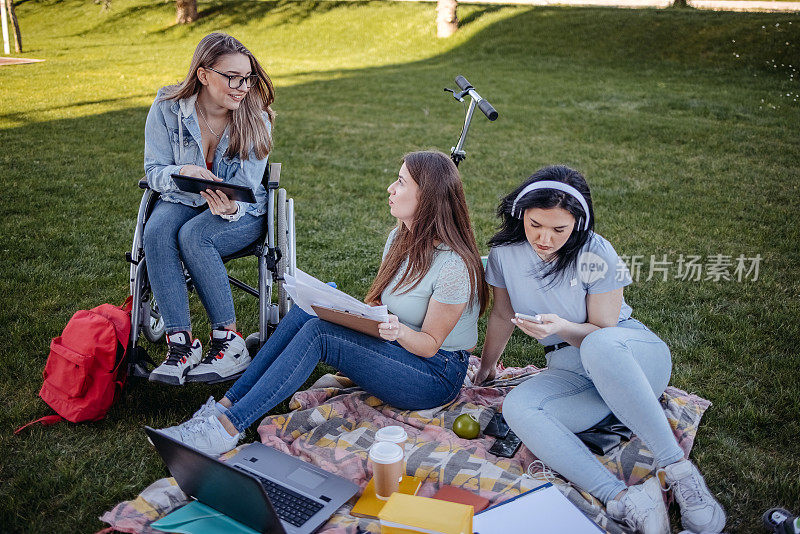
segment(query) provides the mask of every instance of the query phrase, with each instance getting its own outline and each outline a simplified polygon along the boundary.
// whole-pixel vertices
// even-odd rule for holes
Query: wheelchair
[[[247,337],[246,342],[250,354],[255,355],[290,307],[291,302],[281,283],[285,274],[294,274],[296,266],[295,220],[293,199],[287,197],[286,190],[279,187],[281,163],[270,163],[266,167],[262,182],[268,194],[266,220],[262,234],[257,240],[238,252],[222,258],[223,262],[254,255],[258,265],[258,288],[253,287],[229,275],[230,284],[258,299],[259,321],[259,331]],[[130,267],[130,294],[132,298],[129,370],[129,376],[148,379],[151,367],[157,366],[139,343],[141,336],[153,343],[158,342],[165,336],[165,326],[149,282],[142,238],[147,221],[155,206],[160,194],[150,188],[143,177],[139,182],[139,187],[144,191],[139,207],[131,251],[125,254]],[[190,291],[194,288],[190,274],[184,269],[187,285]],[[272,301],[273,285],[277,285],[277,302]]]

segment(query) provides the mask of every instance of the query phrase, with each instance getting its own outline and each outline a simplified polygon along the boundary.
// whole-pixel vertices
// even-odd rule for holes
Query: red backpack
[[[21,427],[15,434],[30,425],[39,422],[46,425],[55,423],[65,419],[72,422],[95,421],[103,418],[123,387],[127,377],[126,359],[131,325],[131,297],[120,307],[104,304],[90,310],[80,310],[73,315],[60,336],[52,340],[49,356],[43,373],[44,383],[38,395],[60,415],[47,416]]]

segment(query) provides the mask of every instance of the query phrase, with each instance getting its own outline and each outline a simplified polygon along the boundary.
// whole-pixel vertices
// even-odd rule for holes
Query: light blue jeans
[[[231,222],[211,213],[206,207],[192,207],[159,199],[145,225],[143,241],[150,283],[164,321],[167,334],[191,330],[188,293],[183,270],[183,264],[190,274],[199,296],[208,314],[213,329],[235,323],[235,312],[229,283],[222,256],[233,254],[249,245],[261,235],[264,222],[264,218],[246,214],[237,221]]]
[[[368,392],[396,408],[411,410],[427,409],[448,403],[456,397],[463,383],[467,370],[469,352],[440,350],[430,358],[420,357],[404,349],[397,343],[375,338],[335,324],[324,321],[303,312],[298,306],[294,306],[282,320],[244,373],[233,385],[225,395],[233,406],[224,412],[240,433],[301,387],[321,360],[339,370]]]
[[[653,453],[658,465],[662,467],[683,459],[685,454],[678,445],[658,399],[668,385],[672,366],[669,348],[661,339],[635,319],[628,319],[613,327],[600,329],[586,336],[579,349],[571,346],[549,353],[548,367],[513,389],[504,400],[503,413],[509,425],[536,457],[570,481],[602,501],[608,502],[627,486],[608,470],[575,434],[591,427],[612,413],[638,436]]]

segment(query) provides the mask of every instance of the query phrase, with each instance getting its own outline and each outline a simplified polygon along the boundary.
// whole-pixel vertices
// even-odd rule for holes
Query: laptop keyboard
[[[293,525],[298,527],[305,523],[310,517],[323,508],[322,504],[291,490],[255,473],[248,471],[248,473],[254,476],[262,483],[279,518]]]

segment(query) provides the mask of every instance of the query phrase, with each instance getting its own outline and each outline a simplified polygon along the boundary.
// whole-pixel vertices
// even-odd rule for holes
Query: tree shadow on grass
[[[243,25],[272,13],[281,15],[280,24],[290,24],[297,23],[308,18],[313,15],[319,15],[331,11],[344,8],[355,9],[370,2],[367,1],[340,1],[306,0],[299,1],[287,0],[278,0],[273,2],[253,1],[223,0],[202,9],[199,14],[202,19],[215,19],[214,23],[223,22],[227,25]]]
[[[82,101],[83,102],[76,102],[66,105],[61,104],[56,106],[40,107],[36,108],[36,112],[42,112],[56,110],[63,110],[73,108],[80,108],[86,106],[102,104],[106,104],[114,102],[124,102],[152,95],[146,94],[136,94],[122,97]],[[26,113],[15,113],[0,114],[0,119],[3,119],[15,121],[24,120]]]
[[[480,7],[481,8],[471,12],[465,17],[459,19],[459,28],[463,28],[475,22],[485,15],[496,12],[501,10],[506,6],[496,5],[485,5]]]
[[[121,24],[129,23],[131,18],[145,16],[155,12],[170,13],[169,23],[164,27],[148,32],[148,35],[161,35],[177,30],[209,25],[215,28],[224,28],[237,25],[245,25],[253,21],[272,15],[277,15],[277,21],[272,24],[295,24],[313,16],[339,9],[355,9],[370,2],[370,0],[340,1],[310,0],[297,1],[293,0],[213,0],[211,1],[198,3],[198,20],[190,26],[174,23],[175,8],[173,3],[153,2],[146,5],[137,5],[119,10],[115,9],[111,15],[90,28],[77,32],[75,36],[89,36],[97,32],[114,30]]]

